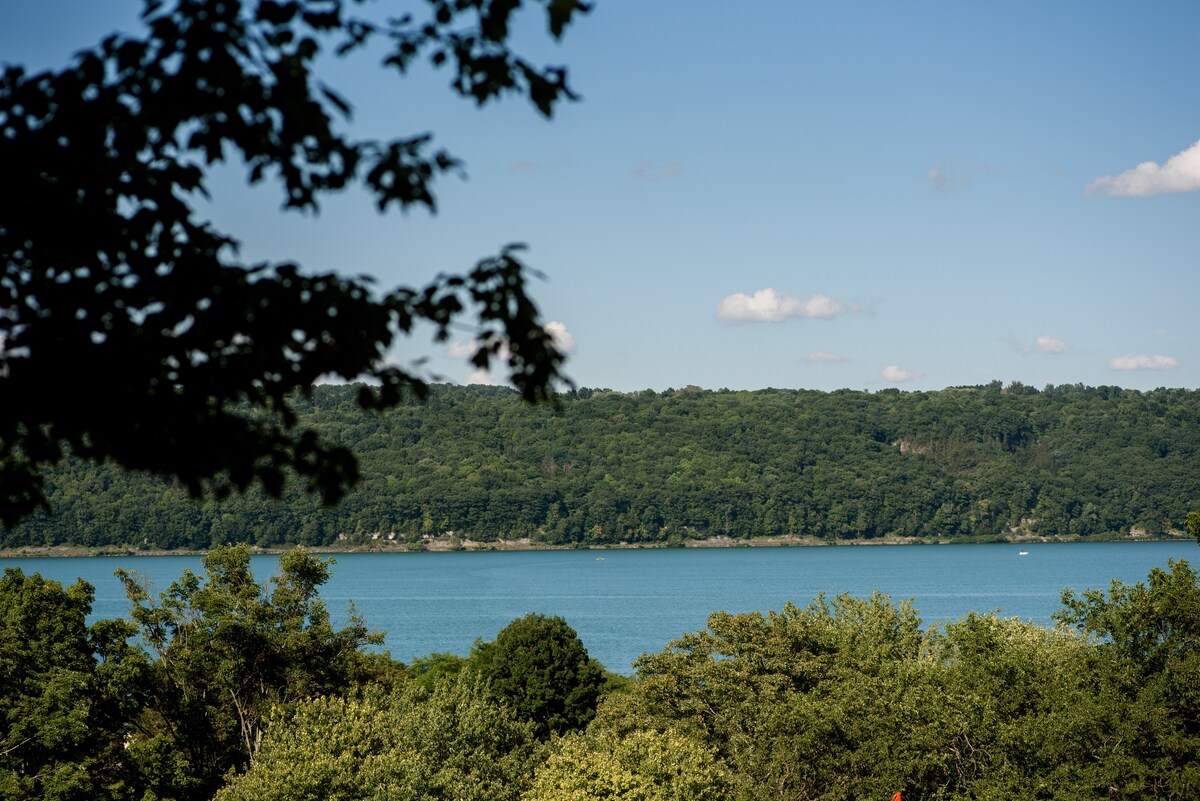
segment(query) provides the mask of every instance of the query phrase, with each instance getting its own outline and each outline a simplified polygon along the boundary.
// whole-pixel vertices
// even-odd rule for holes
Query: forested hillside
[[[219,501],[192,502],[183,490],[156,480],[76,462],[49,477],[54,516],[37,515],[2,533],[2,546],[61,543],[176,548],[243,540],[265,545],[365,540],[378,532],[411,542],[446,531],[477,540],[524,537],[547,544],[661,543],[716,536],[797,535],[835,541],[885,537],[992,538],[1015,534],[1098,536],[1183,529],[1186,513],[1200,503],[1200,473],[1194,460],[1200,444],[1200,393],[1179,388],[1140,392],[1111,387],[1053,386],[1043,389],[997,383],[929,392],[706,391],[694,388],[634,393],[581,389],[563,396],[557,408],[525,406],[514,391],[488,387],[434,386],[428,401],[377,414],[357,408],[355,386],[321,387],[299,405],[301,417],[358,454],[364,479],[342,504],[328,510],[293,487],[279,503],[256,492]]]

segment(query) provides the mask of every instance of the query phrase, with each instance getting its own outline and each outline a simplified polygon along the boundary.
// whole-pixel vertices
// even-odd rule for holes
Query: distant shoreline
[[[533,542],[527,538],[511,540],[475,541],[465,538],[456,541],[446,537],[424,539],[414,547],[407,543],[382,539],[367,543],[305,547],[311,553],[330,555],[364,553],[435,553],[501,551],[611,550],[663,550],[671,548],[835,547],[848,546],[900,546],[923,545],[1077,543],[1090,542],[1176,542],[1191,539],[1188,535],[1181,533],[1156,536],[1140,534],[1102,537],[1012,535],[1007,537],[977,538],[910,538],[888,537],[830,542],[811,537],[789,536],[754,537],[739,539],[723,536],[684,541],[681,545],[673,546],[663,543],[637,543],[554,545]],[[0,559],[72,557],[153,556],[203,556],[208,550],[136,548],[125,546],[96,546],[56,545],[0,548]],[[250,546],[254,554],[280,554],[291,550],[295,545],[268,547]]]

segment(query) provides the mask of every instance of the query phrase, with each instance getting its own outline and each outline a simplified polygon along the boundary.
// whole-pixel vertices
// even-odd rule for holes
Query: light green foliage
[[[789,604],[778,613],[737,615],[717,613],[710,617],[708,630],[679,639],[665,651],[638,661],[639,679],[631,694],[608,705],[597,723],[625,733],[647,726],[658,728],[674,727],[712,745],[734,772],[740,798],[837,798],[889,794],[910,785],[916,768],[901,758],[908,751],[923,760],[926,742],[923,711],[939,708],[926,676],[919,619],[908,604],[894,605],[883,595],[864,600],[841,595],[831,603],[820,598],[803,611]]]
[[[531,614],[514,621],[499,632],[495,641],[477,643],[472,651],[471,663],[489,682],[495,696],[513,709],[520,718],[531,723],[540,738],[582,728],[592,719],[605,680],[602,668],[590,657],[576,633],[562,618]]]
[[[124,644],[131,627],[110,621],[88,628],[85,622],[93,597],[93,588],[82,580],[67,588],[36,574],[27,577],[19,569],[7,568],[0,580],[0,799],[16,801],[120,798],[125,789],[127,776],[120,757],[122,737],[138,704],[137,684],[146,664]]]
[[[615,801],[721,801],[730,797],[730,778],[713,750],[695,739],[671,729],[661,731],[639,730],[622,737],[608,730],[593,734],[570,734],[558,741],[556,750],[537,772],[533,786],[521,801],[589,801],[601,799]]]
[[[130,750],[141,763],[147,782],[162,795],[184,798],[209,798],[227,771],[242,766],[258,746],[264,718],[274,706],[346,689],[356,682],[369,679],[374,662],[360,651],[364,645],[382,641],[356,618],[344,629],[334,630],[317,592],[329,576],[329,563],[296,549],[280,557],[279,574],[260,586],[249,569],[249,552],[245,546],[224,546],[205,556],[203,577],[187,571],[155,601],[133,574],[118,571],[134,606],[132,615],[154,657],[153,704],[140,721],[143,734],[130,744]]]
[[[938,681],[943,693],[938,702],[945,725],[938,748],[947,752],[946,770],[957,790],[987,797],[1099,797],[1106,794],[1120,764],[1114,761],[1117,739],[1110,736],[1121,708],[1103,689],[1091,646],[1066,630],[1048,630],[1026,622],[973,613],[946,628],[944,636],[937,637]]]
[[[396,691],[368,690],[354,698],[324,697],[277,709],[270,718],[262,744],[245,774],[233,778],[216,796],[216,801],[407,801],[440,798],[462,801],[515,801],[529,780],[539,749],[527,724],[517,721],[509,710],[493,702],[478,674],[468,671],[436,682],[431,693],[416,681]]]

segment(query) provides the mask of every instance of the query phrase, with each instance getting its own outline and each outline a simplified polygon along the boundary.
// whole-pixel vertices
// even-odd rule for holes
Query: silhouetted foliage
[[[359,4],[333,0],[146,0],[140,36],[112,35],[62,69],[34,74],[12,65],[0,77],[0,162],[5,165],[0,221],[0,519],[9,525],[46,502],[42,470],[68,455],[173,477],[195,496],[210,488],[219,496],[257,484],[276,497],[289,473],[330,503],[359,477],[353,455],[296,422],[294,396],[324,374],[374,379],[355,399],[364,409],[395,405],[405,392],[424,395],[424,379],[382,361],[394,339],[426,321],[443,340],[451,322],[465,316],[478,320],[476,364],[506,359],[514,383],[529,401],[547,397],[562,361],[525,289],[526,271],[510,247],[463,275],[439,276],[427,286],[375,293],[368,279],[303,273],[296,264],[242,263],[235,240],[196,215],[213,165],[227,160],[244,163],[248,182],[278,181],[288,210],[316,211],[323,196],[358,184],[380,207],[435,206],[431,182],[459,163],[424,134],[383,141],[354,139],[344,128],[350,105],[317,75],[322,58],[362,55],[369,43],[386,42],[383,68],[403,73],[421,58],[453,71],[452,91],[481,104],[505,94],[525,95],[546,116],[570,93],[563,68],[535,66],[508,48],[509,25],[521,2],[429,0],[428,19],[401,13],[380,21],[350,13]],[[577,0],[542,0],[550,34],[556,39],[585,5]]]

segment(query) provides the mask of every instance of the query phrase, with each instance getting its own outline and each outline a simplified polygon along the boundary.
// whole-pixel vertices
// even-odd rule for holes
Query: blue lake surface
[[[773,611],[790,602],[803,607],[820,593],[867,596],[876,589],[897,599],[911,599],[927,625],[960,618],[971,611],[995,611],[1050,626],[1064,589],[1107,588],[1114,578],[1127,583],[1143,582],[1152,567],[1165,567],[1171,558],[1200,563],[1200,547],[1189,541],[1165,543],[1087,543],[1027,545],[1028,556],[1018,556],[1019,546],[1009,544],[840,547],[364,554],[337,554],[332,579],[321,592],[335,620],[343,623],[351,600],[371,628],[387,633],[386,648],[401,661],[443,650],[465,656],[476,638],[492,639],[506,623],[529,612],[562,616],[576,629],[591,654],[613,671],[630,674],[632,661],[642,653],[659,651],[680,634],[703,628],[711,611]],[[96,587],[94,618],[126,617],[129,606],[113,573],[118,567],[137,570],[160,592],[185,569],[201,570],[199,556],[125,556],[72,558],[0,559],[0,567],[15,567],[69,584],[81,576]],[[251,565],[263,581],[277,570],[277,556],[255,556]]]

